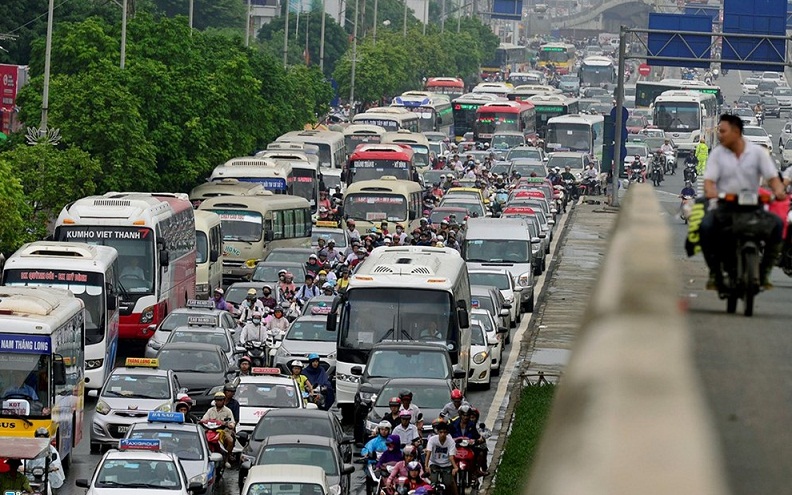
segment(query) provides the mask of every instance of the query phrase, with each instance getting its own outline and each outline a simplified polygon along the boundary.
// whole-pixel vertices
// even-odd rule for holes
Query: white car
[[[792,121],[785,123],[780,133],[779,140],[779,148],[782,148],[788,139],[792,138]]]
[[[288,464],[272,464],[268,465],[259,465],[251,467],[240,495],[278,494],[340,495],[340,486],[329,487],[325,471],[319,466]]]
[[[777,82],[782,85],[786,85],[784,74],[781,72],[770,71],[766,71],[762,73],[761,78],[763,80],[769,80]]]
[[[758,120],[755,113],[751,108],[744,107],[740,107],[733,110],[732,113],[741,118],[745,126],[758,126]]]
[[[748,78],[744,80],[741,86],[742,94],[757,94],[758,86],[762,79],[756,78]]]
[[[472,322],[476,322],[485,330],[487,337],[487,341],[490,348],[490,367],[494,376],[500,375],[501,364],[504,344],[504,333],[508,330],[503,327],[499,327],[496,321],[493,317],[490,312],[484,309],[473,309],[471,316]]]
[[[515,303],[515,298],[519,298],[523,287],[515,286],[514,281],[508,270],[496,268],[490,269],[475,269],[469,270],[470,285],[488,285],[496,287],[501,293],[506,302],[512,305],[511,311],[512,315],[511,320],[515,328],[521,321],[520,305]]]
[[[468,382],[469,386],[475,385],[479,385],[486,389],[490,388],[492,378],[491,371],[491,352],[488,343],[488,338],[482,325],[475,320],[470,322],[471,341],[470,354],[470,369]]]
[[[778,101],[780,107],[782,111],[787,110],[792,110],[792,88],[785,86],[778,86],[773,91],[773,95]]]
[[[773,151],[772,136],[767,133],[764,128],[757,126],[745,126],[743,130],[743,135],[747,140],[759,145],[763,146],[771,152]]]
[[[783,167],[789,167],[792,162],[792,139],[787,139],[785,144],[781,149]]]

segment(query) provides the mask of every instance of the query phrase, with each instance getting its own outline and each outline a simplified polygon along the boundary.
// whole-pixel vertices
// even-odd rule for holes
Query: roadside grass
[[[506,442],[503,455],[496,474],[493,495],[511,495],[522,493],[545,425],[550,411],[555,390],[555,385],[550,385],[524,387],[516,407],[510,435]]]

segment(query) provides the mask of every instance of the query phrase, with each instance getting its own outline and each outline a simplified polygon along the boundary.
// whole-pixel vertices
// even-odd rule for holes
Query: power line
[[[48,11],[45,12],[24,24],[4,34],[6,35],[10,35],[19,30],[27,26],[48,15]],[[53,8],[56,10],[71,0],[64,0]],[[1,33],[0,36],[4,36]]]

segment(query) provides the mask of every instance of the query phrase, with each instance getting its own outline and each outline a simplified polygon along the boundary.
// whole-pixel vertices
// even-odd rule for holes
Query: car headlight
[[[154,306],[147,307],[141,312],[140,323],[144,324],[152,322],[154,318]]]
[[[478,353],[473,356],[473,361],[476,365],[480,365],[486,361],[488,356],[488,352],[484,351]]]
[[[362,401],[371,401],[376,394],[375,392],[359,392],[359,396]]]
[[[250,269],[251,269],[255,268],[258,261],[257,259],[249,259],[245,261],[245,266]]]
[[[338,352],[334,351],[332,352],[325,357],[328,359],[336,359],[337,355],[337,353]]]
[[[207,473],[202,473],[200,474],[195,476],[191,478],[190,477],[189,483],[198,483],[202,485],[206,485],[208,481]]]
[[[105,415],[109,413],[111,409],[108,404],[104,401],[102,400],[98,400],[96,405],[95,408],[96,413],[103,415]]]
[[[341,493],[341,486],[338,484],[329,487],[329,494],[332,495],[340,495]]]
[[[159,350],[162,346],[162,343],[157,341],[153,338],[152,338],[148,340],[147,346],[155,350]]]
[[[94,359],[86,360],[85,363],[86,370],[98,369],[98,368],[102,367],[104,361],[103,357],[99,359]]]
[[[522,274],[517,278],[517,283],[523,287],[527,287],[531,285],[531,272],[527,272]]]
[[[341,373],[336,373],[336,379],[338,380],[347,382],[352,383],[359,383],[360,381],[360,377],[353,375],[349,374],[349,375]]]
[[[172,403],[166,403],[161,405],[155,409],[156,411],[165,412],[171,412],[172,407]]]

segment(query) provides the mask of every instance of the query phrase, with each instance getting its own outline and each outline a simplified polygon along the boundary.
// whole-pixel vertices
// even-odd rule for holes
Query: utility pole
[[[377,24],[378,22],[378,0],[374,0],[374,8],[373,29],[373,44],[376,45]]]
[[[407,21],[408,13],[407,0],[404,0],[404,4],[403,25],[403,37],[405,37],[406,39],[407,33]]]
[[[426,30],[428,22],[428,20],[429,0],[424,0],[424,12],[423,19],[424,21],[422,31],[422,33],[425,37],[426,33]]]
[[[189,15],[188,13],[190,32],[190,36],[192,36],[193,25],[194,15],[194,0],[189,0]]]
[[[323,74],[324,64],[324,58],[325,36],[326,8],[326,0],[322,0],[322,17],[321,21],[320,42],[320,70]]]
[[[304,61],[307,67],[309,64],[310,58],[308,48],[309,50],[309,21],[310,11],[307,11],[306,14],[305,38],[305,49],[304,54],[305,52]]]
[[[48,108],[51,56],[52,40],[54,5],[54,0],[49,0],[47,27],[45,51],[45,59],[44,76],[42,102],[42,110],[39,128],[39,134],[42,135],[47,131]]]
[[[622,138],[622,129],[624,125],[623,111],[624,89],[624,77],[627,35],[625,26],[621,26],[620,33],[618,68],[616,96],[616,110],[613,157],[612,172],[612,179],[611,190],[612,188],[611,203],[612,206],[619,206],[619,197],[618,199],[620,170],[625,157],[621,156]]]
[[[355,91],[356,59],[357,44],[358,22],[358,16],[359,0],[355,0],[355,14],[353,30],[352,60],[350,86],[350,106],[352,110],[351,113],[354,114],[355,108],[355,97],[354,93]]]
[[[284,66],[288,65],[288,46],[289,24],[289,20],[290,0],[285,0],[286,8],[285,18],[284,35],[283,61]]]
[[[128,0],[123,0],[122,9],[122,26],[121,39],[120,62],[120,68],[123,69],[125,68],[126,49],[126,34],[127,28],[128,6]]]
[[[248,47],[250,42],[251,26],[250,27],[251,17],[251,0],[247,1],[246,24],[246,31],[245,46]]]
[[[446,15],[446,0],[442,0],[441,5],[441,33],[444,33],[444,27]]]

